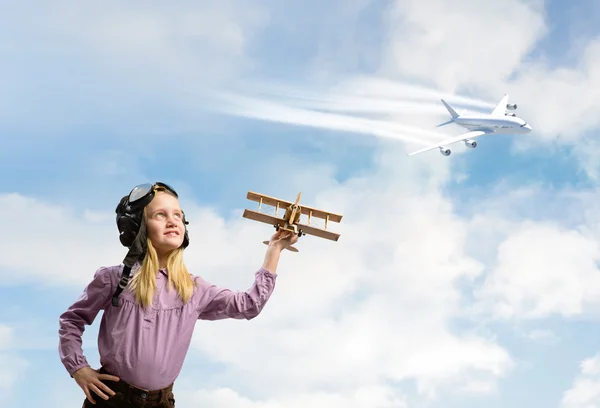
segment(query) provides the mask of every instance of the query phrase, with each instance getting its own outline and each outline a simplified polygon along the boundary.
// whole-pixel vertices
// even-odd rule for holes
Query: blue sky
[[[2,12],[6,21],[0,25],[0,135],[1,202],[5,217],[0,292],[5,303],[0,313],[0,400],[4,406],[24,407],[81,405],[84,394],[66,372],[58,357],[58,317],[77,297],[99,266],[120,263],[125,252],[118,242],[113,212],[118,200],[137,184],[161,179],[177,188],[190,221],[191,245],[185,257],[191,271],[218,285],[245,290],[261,262],[270,228],[241,218],[242,208],[255,208],[245,197],[248,189],[290,200],[301,190],[305,203],[344,214],[336,244],[303,236],[300,253],[282,255],[276,292],[261,316],[254,321],[199,322],[189,354],[176,386],[177,405],[256,408],[309,406],[389,408],[481,407],[586,408],[600,404],[600,369],[597,322],[600,309],[600,211],[596,189],[600,167],[597,117],[600,51],[597,3],[505,0],[485,5],[467,1],[411,0],[390,2],[355,0],[348,2],[181,2],[178,6],[107,2],[97,5],[22,2]],[[487,110],[506,92],[534,129],[530,136],[483,137],[474,151],[458,144],[449,158],[434,151],[410,158],[405,153],[462,130],[457,127],[434,128],[448,117],[438,98],[443,97],[460,108]],[[95,342],[100,316],[84,336],[84,353],[95,368],[99,362]],[[31,394],[31,380],[40,386]]]

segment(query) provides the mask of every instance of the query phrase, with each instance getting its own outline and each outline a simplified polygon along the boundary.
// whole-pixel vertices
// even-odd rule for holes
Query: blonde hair
[[[159,271],[159,265],[157,253],[149,237],[147,240],[147,251],[137,274],[133,276],[128,286],[135,295],[136,302],[140,304],[145,308],[152,304],[154,293],[156,289],[156,276]],[[194,282],[185,265],[183,258],[183,253],[184,249],[180,247],[169,252],[166,263],[168,280],[168,290],[175,288],[184,303],[188,302],[194,290]],[[146,217],[146,209],[144,209],[144,220]]]

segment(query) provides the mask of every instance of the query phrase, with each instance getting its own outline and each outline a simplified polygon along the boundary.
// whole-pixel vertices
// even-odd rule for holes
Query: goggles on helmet
[[[168,191],[177,197],[179,196],[174,189],[167,184],[160,182],[153,183],[155,184],[147,183],[141,184],[133,188],[129,194],[127,199],[127,203],[131,206],[137,209],[140,207],[145,207],[153,198],[157,190],[163,189]]]

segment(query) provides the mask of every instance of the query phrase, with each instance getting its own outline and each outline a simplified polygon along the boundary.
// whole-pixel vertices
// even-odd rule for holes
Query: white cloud
[[[43,33],[62,36],[70,41],[65,44],[66,49],[79,52],[84,51],[79,57],[105,58],[109,56],[113,60],[104,61],[104,66],[133,74],[127,69],[145,66],[145,70],[137,72],[139,79],[167,69],[174,73],[182,69],[188,74],[192,72],[190,64],[196,68],[203,68],[199,80],[219,77],[225,73],[236,72],[241,66],[231,66],[230,62],[234,61],[245,66],[248,61],[246,52],[249,41],[268,21],[268,12],[256,1],[241,10],[235,1],[226,0],[218,3],[207,1],[183,1],[175,8],[157,4],[124,4],[114,1],[104,2],[100,5],[75,3],[68,1],[59,1],[46,6],[44,18],[39,21],[29,20],[41,23],[33,27],[32,35]],[[52,41],[58,37],[50,37],[45,41]]]
[[[597,194],[592,190],[565,188],[559,189],[542,186],[510,189],[507,184],[492,193],[475,194],[472,204],[465,205],[463,211],[477,213],[470,221],[469,241],[470,253],[477,254],[477,258],[488,266],[484,278],[475,291],[477,301],[476,308],[481,317],[490,314],[499,319],[533,320],[556,316],[567,318],[595,315],[600,311],[600,272],[599,268],[600,252],[600,231],[597,226],[600,213],[597,207]]]
[[[254,69],[257,63],[248,52],[254,38],[269,21],[268,12],[259,1],[240,7],[236,1],[184,1],[173,7],[162,4],[107,2],[95,4],[62,0],[32,7],[26,4],[12,8],[11,17],[2,28],[10,41],[0,41],[0,56],[18,64],[0,66],[0,73],[12,79],[3,89],[0,105],[5,107],[0,114],[6,126],[17,124],[20,131],[24,125],[36,127],[43,123],[41,134],[59,137],[76,126],[78,131],[92,123],[110,127],[109,138],[117,131],[121,141],[144,128],[150,133],[162,126],[170,131],[197,125],[200,107],[207,104],[203,96],[210,89]],[[31,114],[36,116],[36,121],[30,121]],[[38,73],[37,68],[42,65],[44,69]]]
[[[82,209],[83,216],[72,208],[65,208],[14,193],[0,195],[0,206],[12,216],[7,219],[4,227],[12,234],[3,234],[0,240],[4,255],[0,261],[0,273],[6,277],[10,276],[12,282],[29,280],[48,285],[74,285],[82,289],[99,266],[120,262],[125,255],[126,248],[118,246],[118,232],[112,215],[112,223],[107,223],[103,217],[91,216]],[[102,220],[95,223],[94,218]]]
[[[0,394],[0,402],[6,403],[10,395],[15,384],[21,377],[29,366],[29,362],[13,352],[12,348],[15,342],[13,334],[13,330],[10,326],[0,323],[0,390],[3,390]]]
[[[103,2],[102,6],[94,5],[79,5],[76,14],[71,5],[64,4],[53,9],[61,24],[52,28],[69,35],[77,32],[79,41],[99,57],[110,58],[105,65],[122,73],[134,68],[137,78],[156,79],[156,73],[184,74],[184,78],[179,77],[165,78],[164,86],[174,79],[180,86],[183,79],[192,79],[191,74],[197,69],[194,79],[205,85],[238,72],[249,63],[246,53],[248,43],[254,32],[266,24],[267,14],[258,2],[240,9],[235,1],[223,1],[215,3],[209,1],[193,2],[182,2],[175,8],[160,5],[139,7],[118,2]]]
[[[600,353],[590,358],[583,360],[580,365],[581,371],[577,378],[575,379],[571,388],[563,393],[562,403],[561,408],[597,408],[600,404]]]
[[[365,407],[380,408],[405,408],[409,406],[402,397],[398,397],[393,389],[376,385],[372,386],[359,386],[354,391],[343,394],[325,391],[308,393],[300,393],[284,396],[279,399],[266,399],[259,402],[255,402],[248,398],[229,388],[222,388],[178,393],[177,402],[185,406],[192,405],[209,406],[217,408],[222,408],[234,406],[242,408],[277,408],[282,407],[299,408],[308,406],[319,407],[344,408],[361,408]]]
[[[599,375],[600,373],[600,353],[593,357],[585,360],[581,363],[581,373],[585,375]]]
[[[576,145],[584,133],[593,129],[600,125],[600,120],[596,114],[597,108],[600,103],[600,94],[596,91],[600,86],[600,75],[596,68],[600,60],[600,39],[591,39],[582,51],[577,66],[573,68],[550,68],[545,63],[538,61],[523,64],[519,71],[518,78],[509,86],[524,100],[523,110],[535,125],[535,136],[544,140]]]
[[[568,317],[581,314],[591,306],[598,306],[598,299],[600,295],[600,271],[597,264],[600,259],[600,244],[597,239],[576,230],[569,230],[547,223],[524,222],[520,225],[516,225],[513,230],[498,247],[497,262],[477,294],[482,303],[492,306],[494,315],[501,318],[540,318],[558,314]]]
[[[560,340],[557,334],[549,330],[537,329],[533,329],[525,334],[525,337],[535,342],[542,343],[550,343],[554,344]]]
[[[392,75],[403,75],[424,80],[450,92],[463,88],[497,89],[500,84],[511,75],[523,58],[546,31],[541,1],[527,2],[516,0],[497,1],[491,4],[474,0],[466,0],[458,2],[406,0],[394,2],[386,22],[391,40],[387,45],[387,52],[384,66],[386,72]]]

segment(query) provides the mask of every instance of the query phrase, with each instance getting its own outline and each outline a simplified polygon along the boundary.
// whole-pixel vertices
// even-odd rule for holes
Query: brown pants
[[[174,395],[172,391],[173,384],[160,390],[150,391],[143,390],[133,386],[121,380],[117,382],[105,380],[103,382],[117,394],[105,400],[90,390],[91,395],[97,403],[93,405],[86,397],[83,404],[83,408],[175,408],[175,402]],[[102,366],[98,372],[109,374]]]

